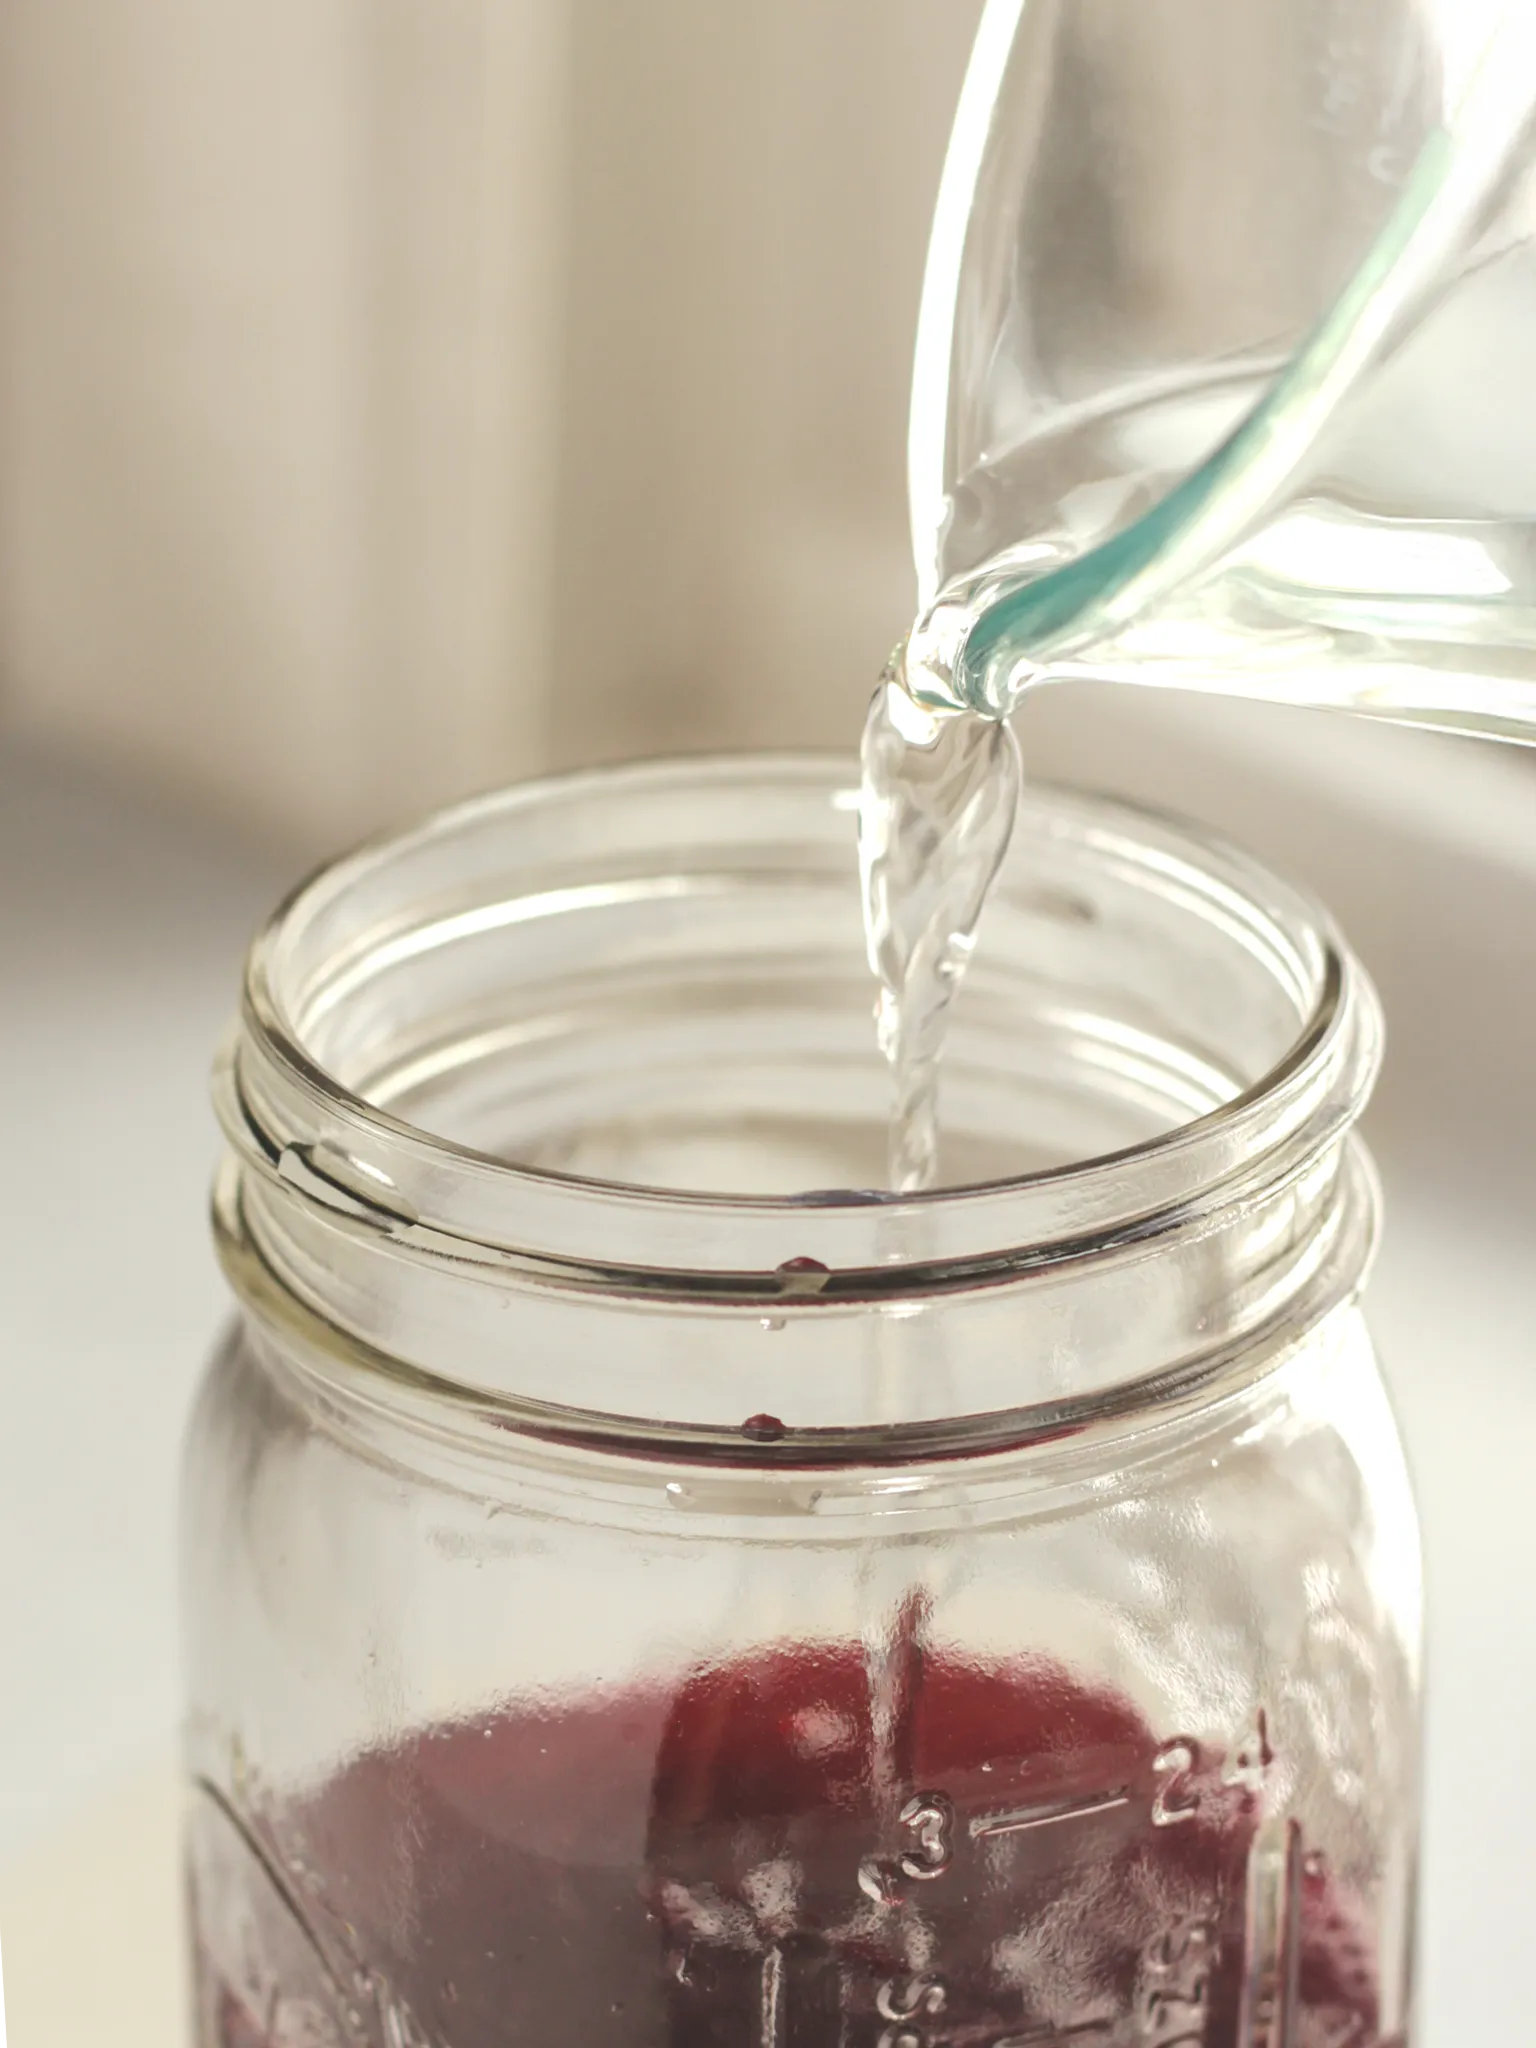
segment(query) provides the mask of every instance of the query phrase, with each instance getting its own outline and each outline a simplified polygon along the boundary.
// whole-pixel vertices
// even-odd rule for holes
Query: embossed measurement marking
[[[1088,2021],[1063,2029],[1032,2031],[1026,2034],[1009,2036],[992,2044],[992,2048],[1069,2048],[1069,2044],[1106,2040],[1113,2031],[1113,2021]]]
[[[924,2015],[935,2015],[943,2012],[947,1998],[947,1988],[941,1978],[929,1975],[914,1977],[903,1986],[895,1979],[889,1979],[881,1986],[876,1998],[877,2011],[889,2024],[881,2035],[879,2048],[927,2048],[923,2032],[913,2030],[907,2023],[915,2020],[920,2027]]]
[[[908,1886],[927,1886],[954,1868],[958,1836],[973,1843],[1102,1816],[1135,1807],[1159,1830],[1195,1823],[1216,1771],[1211,1752],[1192,1736],[1174,1735],[1148,1759],[1151,1781],[1122,1754],[1115,1775],[1135,1767],[1134,1779],[1079,1795],[1040,1798],[962,1818],[951,1795],[937,1790],[914,1791],[899,1811],[905,1846],[861,1860],[856,1879],[863,1895],[885,1909],[909,1903]],[[950,1991],[943,1978],[933,1974],[889,1979],[879,1987],[875,2007],[884,2026],[877,2048],[938,2048],[963,2040],[974,2048],[1111,2048],[1131,2025],[1139,2048],[1205,2048],[1210,2020],[1210,1980],[1217,1949],[1217,1926],[1205,1917],[1185,1917],[1157,1934],[1142,1953],[1133,2009],[1115,2018],[1041,2027],[984,2040],[967,2026],[955,2034],[950,2024]],[[1290,2048],[1290,2025],[1296,1999],[1293,1958],[1289,1983],[1268,1963],[1255,1971],[1251,1959],[1244,1994],[1253,2048]],[[1261,1795],[1275,1756],[1266,1711],[1258,1706],[1244,1735],[1224,1746],[1223,1786]],[[764,1964],[762,2048],[783,2048],[788,1967],[777,1949]],[[1250,1916],[1253,1910],[1254,1877],[1249,1873]]]
[[[1095,1795],[1086,1799],[1068,1799],[1034,1804],[973,1817],[968,1824],[970,1836],[976,1840],[1051,1825],[1068,1820],[1081,1819],[1125,1807],[1130,1801],[1130,1787],[1122,1787],[1112,1792]]]
[[[1152,1810],[1152,1824],[1163,1829],[1193,1820],[1198,1810],[1197,1802],[1188,1789],[1190,1778],[1199,1767],[1201,1752],[1199,1744],[1187,1737],[1175,1737],[1161,1748],[1153,1759],[1152,1768],[1159,1782]]]
[[[781,2048],[784,2010],[784,1957],[782,1949],[776,1946],[768,1951],[763,1962],[761,1996],[761,2048]]]
[[[1262,1824],[1253,1841],[1248,1862],[1244,1964],[1239,2035],[1244,2048],[1290,2048],[1299,1998],[1302,1839],[1300,1824],[1293,1818],[1276,1815]]]
[[[908,1800],[900,1815],[902,1823],[916,1839],[914,1851],[901,1857],[900,1866],[905,1875],[917,1881],[930,1881],[943,1875],[951,1865],[954,1814],[951,1802],[943,1794],[921,1793]]]

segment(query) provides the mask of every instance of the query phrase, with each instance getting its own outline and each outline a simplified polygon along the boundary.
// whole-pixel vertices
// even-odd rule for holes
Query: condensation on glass
[[[1375,1230],[1374,1183],[1352,1129],[1378,1062],[1378,1011],[1358,966],[1316,907],[1245,860],[1161,820],[1058,792],[1030,793],[946,1051],[946,1189],[902,1202],[879,1194],[890,1080],[873,1041],[853,847],[856,795],[839,763],[765,757],[602,772],[483,800],[340,863],[296,894],[258,941],[216,1089],[228,1144],[214,1209],[238,1316],[206,1379],[190,1443],[185,1511],[190,1871],[201,2048],[1377,2048],[1409,2038],[1421,1604],[1414,1506],[1358,1297]]]

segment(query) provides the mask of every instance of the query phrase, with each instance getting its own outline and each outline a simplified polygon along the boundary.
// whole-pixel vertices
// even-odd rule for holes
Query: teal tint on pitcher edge
[[[1031,683],[1085,675],[1324,705],[1515,739],[1536,738],[1536,427],[1525,394],[1536,324],[1536,9],[1476,0],[1454,10],[1401,0],[1361,18],[1340,0],[1197,0],[1165,19],[1122,0],[992,0],[983,19],[950,150],[930,253],[913,396],[910,491],[922,610],[908,650],[908,679],[918,698],[1005,715]]]

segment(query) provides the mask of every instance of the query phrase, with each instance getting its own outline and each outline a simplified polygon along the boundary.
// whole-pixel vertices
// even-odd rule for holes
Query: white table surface
[[[171,1549],[180,1421],[222,1302],[204,1233],[205,1184],[215,1145],[203,1080],[248,931],[283,879],[282,865],[31,760],[0,757],[0,1117],[7,1163],[0,1196],[0,1926],[12,2048],[170,2048],[182,2039],[173,1745],[177,1701]],[[1107,734],[1087,708],[1041,718],[1031,754],[1195,810],[1325,887],[1384,987],[1395,1047],[1373,1132],[1387,1183],[1390,1228],[1371,1303],[1417,1474],[1427,1538],[1433,1645],[1421,2048],[1528,2048],[1524,1942],[1536,1902],[1536,1781],[1521,1763],[1536,1671],[1532,1455],[1536,1448],[1532,1249],[1536,1242],[1536,917],[1536,773],[1491,750],[1484,759],[1317,738],[1312,723],[1256,727],[1201,715],[1198,728],[1136,709]]]
[[[232,1007],[242,947],[282,881],[284,867],[38,760],[0,754],[0,1127],[6,1170],[0,1178],[0,1915],[11,2048],[170,2048],[181,2040],[172,1752],[178,1710],[172,1560],[176,1471],[182,1418],[224,1298],[206,1241],[206,1185],[217,1147],[204,1084],[212,1046]]]

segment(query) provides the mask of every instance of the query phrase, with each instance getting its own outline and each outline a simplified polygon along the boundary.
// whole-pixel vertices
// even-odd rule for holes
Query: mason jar
[[[860,921],[853,769],[836,759],[747,757],[584,773],[475,801],[336,863],[293,895],[256,942],[215,1090],[227,1143],[213,1213],[237,1314],[204,1385],[189,1444],[184,1521],[189,1861],[199,2043],[221,2048],[1382,2048],[1408,2040],[1417,1808],[1420,1579],[1414,1504],[1359,1298],[1377,1226],[1376,1186],[1354,1128],[1379,1061],[1379,1012],[1361,968],[1317,906],[1246,859],[1164,819],[1055,789],[1029,791],[945,1051],[943,1188],[903,1199],[880,1192],[891,1084],[876,1049]]]

